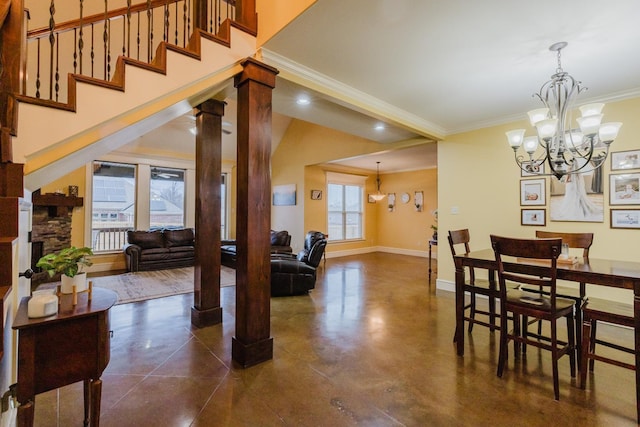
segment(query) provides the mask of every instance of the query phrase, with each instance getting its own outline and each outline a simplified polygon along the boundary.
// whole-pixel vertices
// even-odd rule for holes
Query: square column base
[[[200,310],[195,307],[191,307],[191,322],[193,326],[199,327],[203,327],[210,326],[216,324],[222,323],[222,307],[217,307],[209,309],[204,310]]]
[[[235,337],[232,337],[232,359],[239,364],[240,364],[242,368],[247,368],[269,360],[273,359],[273,338],[266,339],[249,344],[244,344]]]

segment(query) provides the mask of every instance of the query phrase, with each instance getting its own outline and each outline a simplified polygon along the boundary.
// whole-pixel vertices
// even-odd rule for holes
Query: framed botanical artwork
[[[611,170],[619,170],[636,169],[640,168],[640,150],[628,150],[630,151],[613,152],[610,154],[611,160]]]
[[[527,206],[546,205],[546,180],[542,178],[540,179],[520,180],[520,206]]]
[[[640,173],[630,173],[626,174],[610,174],[610,205],[635,205],[640,204]]]
[[[531,161],[526,161],[528,162],[523,162],[521,170],[521,177],[536,176],[545,173],[545,163],[537,164]]]
[[[546,209],[521,209],[521,225],[526,226],[546,226]]]
[[[422,212],[424,203],[424,199],[423,192],[421,191],[416,191],[414,194],[414,200],[415,210],[418,212]]]
[[[611,228],[638,229],[640,229],[640,210],[611,209],[610,213],[611,219]]]
[[[311,200],[321,200],[322,198],[322,190],[311,190]]]

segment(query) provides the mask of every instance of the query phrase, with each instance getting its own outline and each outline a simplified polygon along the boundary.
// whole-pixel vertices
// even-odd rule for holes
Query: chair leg
[[[588,360],[587,359],[592,347],[591,345],[592,333],[592,324],[596,323],[586,318],[583,319],[582,332],[582,337],[583,341],[581,347],[580,379],[579,384],[581,389],[586,389],[586,380],[588,364]]]
[[[508,355],[508,332],[507,315],[502,306],[501,305],[500,322],[500,342],[499,357],[497,373],[497,377],[502,377],[507,359]]]
[[[514,313],[513,317],[514,329],[514,335],[517,337],[522,337],[520,318],[520,316]],[[514,340],[514,356],[516,359],[520,357],[521,347],[521,342],[517,340]]]
[[[576,371],[576,352],[575,323],[573,315],[569,315],[567,318],[567,325],[568,343],[569,349],[570,367],[571,377],[575,379]]]
[[[476,309],[476,296],[475,292],[470,292],[470,296],[471,300],[470,305],[470,319],[468,327],[468,333],[471,333],[472,331],[475,319]]]
[[[522,343],[521,348],[522,354],[526,356],[526,350],[527,346],[526,339],[528,338],[528,315],[527,317],[526,315],[522,317],[522,329],[523,329],[522,333],[522,337],[523,337],[525,341]]]
[[[490,329],[493,333],[497,325],[496,324],[496,299],[493,295],[488,297],[489,301],[489,310],[490,324],[494,327]]]
[[[595,320],[590,320],[590,344],[589,353],[591,354],[595,354],[596,340],[597,321]],[[589,371],[593,372],[594,371],[594,367],[595,359],[590,359],[589,362]]]
[[[551,342],[552,362],[553,378],[554,394],[555,400],[559,400],[559,384],[558,361],[558,356],[557,329],[557,325],[556,321],[552,320],[551,323]]]

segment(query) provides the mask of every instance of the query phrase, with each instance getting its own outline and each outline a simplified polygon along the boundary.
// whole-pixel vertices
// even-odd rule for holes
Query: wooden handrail
[[[81,18],[83,20],[77,19],[55,25],[53,31],[61,33],[80,27],[80,24],[85,25],[102,22],[106,19],[123,18],[129,11],[131,14],[144,11],[149,7],[151,9],[158,7],[166,6],[182,0],[151,0],[150,4],[144,3],[133,5],[130,8],[126,7],[115,9],[106,13],[100,13]],[[31,30],[27,32],[27,38],[35,38],[47,36],[51,33],[50,27],[42,27],[40,28]],[[221,0],[231,6],[235,6],[237,0]]]

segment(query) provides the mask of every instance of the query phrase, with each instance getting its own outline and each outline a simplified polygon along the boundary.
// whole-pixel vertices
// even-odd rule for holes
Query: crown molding
[[[317,72],[267,49],[261,48],[261,56],[264,62],[278,69],[281,77],[319,92],[331,98],[333,102],[345,107],[373,117],[389,120],[395,125],[405,128],[420,135],[434,139],[441,140],[446,133],[445,129],[435,124],[365,93],[323,74]]]

